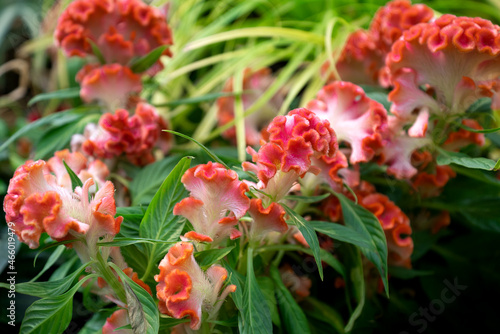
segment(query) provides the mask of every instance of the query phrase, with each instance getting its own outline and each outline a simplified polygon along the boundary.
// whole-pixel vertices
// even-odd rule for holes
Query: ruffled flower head
[[[104,114],[101,118],[98,126],[91,123],[85,128],[84,135],[75,135],[72,139],[72,147],[77,150],[79,146],[83,152],[87,155],[103,159],[117,157],[123,154],[133,163],[137,165],[145,165],[154,161],[152,150],[155,145],[164,146],[168,148],[169,137],[165,137],[161,130],[167,128],[166,122],[158,113],[155,108],[145,103],[139,103],[135,111],[135,115],[130,115],[128,111],[124,109],[118,109],[114,114],[108,113]]]
[[[261,199],[252,199],[248,212],[252,220],[249,233],[249,239],[259,241],[269,232],[272,231],[283,233],[288,230],[288,226],[284,218],[285,214],[285,210],[278,204],[273,202],[266,208],[264,207]]]
[[[382,147],[382,133],[387,129],[387,112],[381,104],[367,97],[362,88],[351,83],[345,82],[337,81],[322,88],[318,94],[317,99],[312,101],[307,104],[307,108],[312,111],[320,118],[328,120],[335,131],[337,138],[339,142],[347,142],[351,147],[350,161],[354,164],[371,160],[373,156],[380,152]]]
[[[418,173],[411,179],[411,183],[414,188],[419,194],[423,198],[435,197],[439,196],[443,189],[450,179],[455,177],[456,174],[451,167],[446,165],[442,166],[437,165],[431,153],[427,151],[419,152],[420,151],[415,151],[412,156],[412,164],[418,169]]]
[[[193,225],[194,231],[186,233],[184,237],[189,239],[217,244],[229,237],[233,239],[240,236],[241,232],[234,228],[238,221],[246,212],[250,206],[250,200],[245,194],[249,187],[243,182],[238,180],[238,176],[236,172],[226,169],[222,164],[209,162],[209,163],[191,168],[186,171],[181,180],[185,187],[191,193],[189,197],[176,204],[173,211],[175,215],[182,215]]]
[[[414,26],[404,32],[402,38],[396,41],[386,59],[386,64],[395,88],[389,95],[389,100],[393,103],[391,111],[398,116],[405,119],[415,119],[419,113],[425,113],[447,119],[455,115],[464,113],[480,96],[485,94],[480,85],[489,80],[496,79],[500,74],[500,27],[493,24],[489,21],[479,18],[457,17],[447,14],[429,23],[422,23]],[[423,91],[420,87],[425,87],[427,91]]]
[[[107,63],[117,63],[125,65],[135,57],[142,57],[159,46],[172,44],[172,34],[164,16],[159,9],[149,6],[139,0],[78,0],[71,3],[61,15],[55,33],[55,38],[58,44],[68,56],[77,56],[94,55],[91,42],[96,44]],[[165,49],[164,54],[170,55],[169,49]]]
[[[21,242],[27,243],[33,249],[38,247],[41,234],[45,232],[53,239],[58,241],[78,238],[84,234],[89,245],[95,245],[99,238],[107,235],[114,236],[119,232],[122,217],[114,218],[116,211],[114,196],[114,188],[112,183],[108,181],[97,192],[94,197],[89,200],[89,189],[95,182],[91,179],[87,179],[82,188],[77,187],[74,192],[58,185],[55,176],[43,173],[46,165],[44,161],[40,160],[35,162],[30,161],[18,168],[10,182],[7,194],[4,201],[4,209],[7,223],[14,222],[13,228]]]
[[[107,318],[105,323],[102,329],[102,334],[133,334],[133,329],[123,329],[117,330],[118,328],[123,327],[131,323],[129,319],[127,309],[120,309],[115,311],[111,316]]]
[[[277,114],[284,99],[284,94],[278,91],[265,106],[245,118],[245,129],[246,143],[251,146],[258,145],[262,137],[261,132]],[[241,95],[244,110],[246,110],[270,87],[274,80],[268,67],[254,72],[249,69],[245,69],[242,88],[246,92]],[[217,100],[219,125],[224,125],[234,119],[234,96],[221,97]],[[236,141],[236,129],[233,127],[223,133],[223,136],[233,141]],[[226,83],[222,92],[233,92],[233,79],[231,78]]]
[[[457,151],[469,145],[483,146],[485,142],[485,137],[483,133],[473,132],[463,128],[456,131],[449,134],[446,140],[442,145],[446,150]],[[475,120],[469,119],[462,120],[462,124],[472,129],[477,130],[483,130],[483,127]]]
[[[207,312],[209,320],[215,318],[222,303],[229,293],[236,290],[236,285],[229,285],[221,292],[224,282],[227,278],[227,270],[218,265],[213,265],[204,273],[197,263],[193,255],[194,246],[190,243],[184,242],[179,242],[171,247],[159,266],[160,274],[156,275],[155,279],[158,284],[156,288],[159,301],[159,308],[160,312],[179,319],[188,316],[190,319],[190,328],[196,330],[200,328],[203,311]]]
[[[132,95],[138,95],[142,89],[141,78],[135,74],[127,67],[117,64],[112,64],[99,67],[88,65],[77,73],[77,80],[81,85],[80,96],[84,102],[89,103],[96,101],[101,102],[108,110],[113,111],[117,109],[126,107],[133,102]]]
[[[337,153],[338,146],[334,130],[330,126],[329,122],[318,117],[311,111],[303,108],[290,111],[287,116],[277,116],[267,128],[268,140],[257,152],[250,147],[247,148],[247,152],[252,155],[253,164],[247,162],[243,163],[243,169],[256,173],[260,181],[256,186],[272,197],[275,201],[279,201],[288,193],[295,182],[307,172],[319,173],[319,169],[313,166],[311,159],[323,156],[332,157]]]

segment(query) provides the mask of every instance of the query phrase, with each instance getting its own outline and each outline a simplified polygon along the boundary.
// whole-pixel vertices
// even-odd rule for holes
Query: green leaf
[[[194,255],[196,260],[200,267],[204,268],[203,269],[207,268],[218,261],[223,258],[233,250],[235,246],[231,246],[233,247],[229,247],[218,249],[211,249],[198,252]]]
[[[387,97],[387,93],[376,91],[371,91],[373,92],[368,92],[366,93],[367,97],[380,103],[386,108],[384,109],[390,110],[391,104],[391,102],[389,102]]]
[[[367,248],[371,247],[371,239],[367,240],[363,238],[367,235],[361,235],[357,232],[352,229],[340,224],[331,222],[317,221],[310,221],[309,224],[318,232],[327,235],[333,239],[353,244],[359,247]]]
[[[130,191],[132,198],[132,205],[149,204],[164,180],[181,159],[181,156],[171,156],[144,167],[137,175],[136,175],[130,183]]]
[[[44,274],[47,270],[51,268],[53,264],[57,261],[66,248],[65,246],[61,245],[59,245],[53,252],[50,256],[43,268],[31,281],[31,282],[35,281]]]
[[[168,329],[175,326],[180,324],[190,322],[189,318],[185,318],[179,319],[169,317],[162,315],[160,315],[160,322],[159,326],[160,332],[164,332]]]
[[[185,172],[190,167],[191,157],[184,157],[169,174],[165,180],[149,205],[140,226],[140,236],[144,238],[148,238],[156,240],[164,240],[169,242],[173,242],[177,241],[183,228],[182,217],[173,215],[173,207],[188,194],[181,182],[181,178]],[[152,245],[144,245],[147,251],[148,263],[143,279],[147,279],[153,268],[156,267],[157,263],[165,254],[169,247],[167,244],[162,245],[157,243]]]
[[[63,333],[70,323],[72,317],[73,301],[73,296],[81,285],[91,278],[97,277],[98,276],[93,274],[84,277],[84,278],[77,282],[75,286],[65,293],[59,296],[45,298],[36,301],[27,309],[19,332],[25,334],[36,333],[51,333],[56,334]]]
[[[491,170],[495,171],[500,168],[500,161],[496,162],[493,160],[483,157],[473,158],[463,153],[446,151],[438,148],[439,154],[436,160],[438,165],[444,165],[455,164],[469,168],[475,169],[479,169],[491,171]]]
[[[410,269],[402,267],[389,266],[389,273],[391,277],[407,280],[407,279],[411,279],[416,277],[432,275],[434,274],[434,272],[430,270],[422,270]]]
[[[471,128],[465,125],[461,124],[460,123],[460,127],[470,132],[479,133],[493,133],[499,131],[500,131],[500,127],[491,129],[477,129]]]
[[[289,200],[298,201],[304,203],[314,203],[319,202],[330,196],[330,195],[331,194],[327,193],[319,196],[307,196],[291,195],[285,196],[284,199]]]
[[[34,282],[16,283],[16,293],[19,293],[42,298],[59,295],[66,291],[72,284],[80,275],[90,264],[86,263],[74,272],[68,276],[57,280],[44,282]],[[0,287],[5,287],[3,288],[9,289],[9,285],[0,281]]]
[[[260,276],[256,278],[259,286],[263,294],[267,304],[270,310],[271,319],[273,324],[281,328],[281,320],[279,314],[275,292],[275,287],[273,282],[271,278],[266,276]]]
[[[216,93],[212,93],[195,97],[175,100],[160,104],[155,104],[155,107],[174,107],[182,105],[193,104],[197,104],[203,102],[205,102],[217,99],[221,97],[234,96],[239,95],[241,94],[237,94],[234,92],[220,92]],[[243,91],[242,94],[246,92],[247,91]]]
[[[276,287],[275,293],[279,308],[282,315],[285,327],[287,333],[295,333],[299,334],[306,333],[310,333],[310,331],[307,319],[301,308],[297,303],[287,288],[283,283],[278,269],[274,266],[270,268],[270,275]]]
[[[163,45],[156,48],[146,55],[140,58],[135,60],[130,64],[130,68],[132,72],[137,73],[141,73],[145,71],[151,67],[155,62],[157,62],[162,55],[164,51],[168,48],[168,45]]]
[[[319,273],[321,280],[323,280],[323,268],[321,262],[320,250],[318,238],[316,233],[314,230],[304,218],[298,214],[293,210],[287,206],[283,204],[281,204],[287,213],[299,230],[301,232],[313,253]]]
[[[63,159],[63,163],[70,177],[73,191],[74,191],[76,187],[83,187],[83,183],[80,178],[76,175],[72,169],[68,166],[64,160]]]
[[[159,331],[159,314],[157,305],[150,294],[142,287],[136,283],[129,277],[116,265],[110,262],[109,265],[114,268],[124,283],[127,300],[127,310],[134,334],[157,334]]]
[[[30,133],[35,132],[39,132],[41,127],[47,126],[49,129],[67,124],[72,123],[84,117],[88,113],[96,110],[95,107],[79,107],[81,108],[67,110],[63,112],[59,112],[51,114],[40,119],[34,122],[27,124],[21,128],[6,140],[0,147],[0,152],[7,148],[9,145],[19,138]]]
[[[332,192],[339,200],[341,205],[344,221],[347,227],[352,229],[359,234],[360,239],[369,242],[370,246],[368,247],[360,247],[361,252],[374,264],[380,273],[385,289],[387,296],[389,292],[387,264],[388,251],[386,237],[381,225],[377,218],[369,211],[351,201],[346,197],[339,193]]]
[[[266,300],[257,282],[253,267],[253,249],[249,247],[247,255],[248,256],[247,267],[247,274],[245,287],[243,295],[243,304],[239,314],[238,323],[239,330],[241,334],[257,334],[261,333],[264,334],[272,333],[272,324],[269,307],[267,305]]]
[[[113,241],[107,242],[98,242],[97,244],[101,246],[109,247],[113,247],[117,246],[120,247],[137,244],[137,243],[158,244],[162,245],[163,244],[172,244],[176,242],[177,241],[168,241],[152,239],[139,237],[116,237]]]
[[[346,245],[342,250],[342,252],[345,256],[345,263],[347,267],[348,277],[346,281],[346,287],[348,290],[350,295],[354,296],[357,303],[356,307],[352,313],[345,328],[345,332],[350,332],[354,326],[354,322],[360,317],[365,303],[365,280],[363,272],[363,266],[360,253],[358,249],[350,245]]]
[[[195,143],[196,144],[211,157],[214,161],[219,163],[222,164],[225,168],[230,169],[224,161],[222,160],[209,149],[205,146],[196,140],[188,136],[181,133],[170,130],[162,130],[179,136],[189,140]]]
[[[312,297],[308,297],[300,304],[304,307],[304,312],[310,317],[327,323],[335,329],[339,333],[343,334],[344,332],[345,325],[341,315],[337,311],[327,304],[320,301]]]
[[[243,295],[244,292],[245,278],[228,264],[226,262],[224,265],[229,274],[229,278],[228,280],[230,284],[234,284],[236,287],[236,291],[230,294],[230,295],[234,302],[238,310],[242,311],[244,306],[243,301],[244,296]]]
[[[79,97],[80,93],[80,87],[71,87],[73,88],[69,88],[51,92],[39,94],[35,96],[28,102],[28,106],[30,106],[38,102],[43,101],[57,99],[70,99]]]
[[[105,64],[106,62],[106,61],[101,51],[95,42],[93,41],[89,38],[86,38],[87,42],[91,45],[92,52],[98,59],[101,64]]]

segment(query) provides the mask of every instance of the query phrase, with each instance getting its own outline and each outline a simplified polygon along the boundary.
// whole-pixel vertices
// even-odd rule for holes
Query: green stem
[[[110,286],[116,294],[119,299],[126,304],[126,298],[125,291],[122,284],[119,281],[108,265],[104,260],[100,252],[97,252],[96,257],[97,261],[94,262],[95,266],[95,270],[101,275]]]

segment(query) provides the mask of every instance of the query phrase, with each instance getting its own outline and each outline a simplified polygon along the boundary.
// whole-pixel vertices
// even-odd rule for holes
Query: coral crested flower
[[[255,112],[245,118],[245,130],[246,144],[251,146],[258,145],[262,137],[261,132],[277,114],[285,97],[282,92],[277,92],[270,100],[267,104]],[[274,81],[269,68],[264,68],[257,71],[253,71],[245,68],[242,89],[246,92],[241,95],[244,110],[247,110],[271,85]],[[217,101],[219,126],[228,123],[234,119],[234,105],[235,101],[233,96],[220,97]],[[235,127],[232,127],[224,132],[223,136],[233,141],[237,140]],[[222,92],[233,93],[233,77],[226,82]]]
[[[443,144],[443,148],[453,151],[458,151],[462,148],[472,144],[472,145],[483,146],[485,142],[485,137],[483,133],[473,132],[463,128],[461,128],[457,131],[453,132],[449,134],[447,139]],[[483,130],[483,127],[475,120],[469,119],[462,120],[462,125],[475,130]]]
[[[411,180],[411,185],[415,188],[422,198],[436,197],[440,195],[441,191],[451,178],[455,178],[456,174],[451,167],[446,165],[442,166],[437,165],[431,153],[427,151],[420,152],[415,151],[412,156],[412,162],[418,170],[418,172]]]
[[[267,232],[274,231],[282,233],[286,232],[288,230],[288,226],[284,218],[285,212],[283,208],[278,204],[273,202],[266,208],[264,208],[261,199],[252,199],[248,212],[252,219],[252,222],[250,227],[249,238],[252,240],[261,240],[265,236]]]
[[[140,76],[135,74],[127,67],[117,64],[111,64],[98,67],[89,64],[77,73],[77,80],[81,85],[80,96],[84,102],[89,103],[96,101],[101,102],[108,110],[113,111],[120,108],[126,108],[130,103],[132,99],[132,95],[138,95],[142,88],[141,80]]]
[[[159,266],[160,274],[155,276],[155,281],[159,283],[156,288],[159,301],[159,308],[160,312],[179,319],[188,316],[190,319],[190,328],[196,330],[200,328],[203,311],[207,312],[209,320],[215,318],[224,300],[230,292],[236,291],[236,285],[229,285],[221,292],[224,282],[228,277],[227,270],[218,265],[212,265],[205,273],[198,265],[193,255],[194,248],[192,244],[187,242],[179,242],[171,247]]]
[[[327,120],[322,120],[312,112],[304,108],[291,110],[286,116],[277,116],[267,128],[268,140],[257,152],[250,147],[247,148],[247,152],[252,155],[252,159],[255,164],[244,162],[243,167],[246,171],[251,171],[257,174],[259,181],[257,188],[265,192],[273,198],[276,202],[282,199],[290,190],[299,177],[303,177],[308,172],[319,173],[319,169],[312,164],[312,158],[333,157],[338,150],[338,146],[335,133]]]
[[[382,135],[387,126],[387,112],[381,104],[367,97],[362,88],[349,82],[337,81],[322,88],[319,92],[316,100],[310,101],[307,105],[307,109],[312,110],[319,118],[328,120],[334,130],[339,142],[343,141],[350,144],[352,151],[350,157],[350,162],[354,164],[371,160],[373,156],[379,153],[382,147]]]
[[[487,20],[479,18],[458,17],[447,14],[431,22],[418,24],[405,31],[400,39],[393,44],[392,51],[387,55],[386,65],[395,87],[388,97],[393,104],[391,110],[396,115],[405,119],[413,119],[418,112],[425,112],[445,118],[464,113],[484,92],[480,85],[489,80],[496,79],[500,74],[500,27]],[[426,87],[432,94],[423,91],[420,87]]]
[[[72,146],[76,148],[81,145],[81,150],[87,155],[100,158],[112,158],[117,157],[123,154],[133,163],[137,165],[145,165],[154,161],[152,150],[159,140],[165,140],[161,130],[167,127],[166,123],[163,118],[159,115],[155,108],[145,103],[139,103],[136,108],[134,115],[130,115],[128,111],[124,109],[118,109],[114,114],[108,113],[104,114],[101,118],[98,126],[92,123],[87,125],[83,135],[75,135],[72,139]]]
[[[380,82],[385,86],[389,84],[386,81],[384,69],[384,62],[386,55],[390,52],[392,44],[407,30],[418,23],[429,22],[434,16],[432,9],[422,4],[418,4],[412,5],[410,1],[404,0],[397,0],[389,2],[378,10],[373,19],[368,31],[362,30],[355,31],[349,37],[336,64],[337,71],[341,80],[348,81],[358,84],[365,84],[376,85]],[[328,61],[321,67],[324,74],[330,66]],[[330,75],[329,80],[332,81],[338,79],[334,75]]]
[[[129,319],[127,309],[120,309],[115,311],[111,316],[107,318],[105,323],[102,329],[102,334],[133,334],[133,329],[123,329],[117,330],[118,328],[123,327],[131,323]]]
[[[173,212],[176,215],[181,215],[190,221],[193,226],[194,230],[185,234],[184,237],[192,240],[210,242],[217,244],[229,237],[233,239],[241,236],[241,232],[234,228],[238,221],[246,212],[250,206],[250,200],[245,194],[249,187],[243,182],[239,181],[237,173],[227,169],[222,164],[209,162],[208,164],[200,165],[191,168],[186,171],[181,180],[185,187],[190,193],[190,197],[184,199],[175,205]]]
[[[78,0],[71,3],[61,15],[55,33],[55,38],[58,44],[68,56],[77,56],[81,57],[94,54],[92,44],[97,45],[106,63],[117,63],[125,65],[135,57],[144,56],[159,46],[172,44],[172,34],[164,16],[159,9],[149,6],[139,0]],[[169,49],[165,49],[164,54],[170,55]]]
[[[99,238],[107,235],[114,236],[119,232],[123,217],[114,218],[116,211],[114,196],[114,186],[108,180],[89,201],[89,189],[95,182],[91,179],[87,179],[82,188],[77,187],[74,192],[58,185],[55,175],[43,173],[46,168],[46,162],[39,160],[34,162],[30,161],[18,168],[10,182],[7,194],[4,201],[4,209],[7,223],[13,222],[13,228],[21,242],[27,243],[33,249],[38,247],[41,234],[45,232],[53,239],[57,241],[75,239],[85,235],[88,245],[95,245]]]

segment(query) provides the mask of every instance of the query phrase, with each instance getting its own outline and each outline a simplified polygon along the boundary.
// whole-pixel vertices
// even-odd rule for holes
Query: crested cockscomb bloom
[[[53,157],[48,160],[46,166],[47,172],[55,174],[57,185],[61,186],[71,191],[72,189],[71,179],[63,163],[63,160],[73,172],[75,172],[82,182],[84,182],[92,178],[99,188],[103,187],[109,174],[109,169],[102,161],[96,160],[89,162],[87,158],[80,152],[71,152],[67,149],[55,152]]]
[[[144,56],[159,46],[172,44],[172,34],[164,16],[159,9],[149,6],[139,0],[77,0],[69,5],[60,17],[55,33],[55,40],[68,56],[76,56],[83,57],[87,55],[95,55],[91,43],[97,45],[106,63],[118,63],[126,66],[133,58]],[[170,55],[170,51],[166,49],[163,54]]]
[[[318,158],[311,158],[313,168],[320,170],[319,175],[314,175],[310,173],[307,174],[300,180],[301,190],[305,193],[313,194],[322,183],[326,183],[335,191],[341,191],[344,182],[351,187],[357,186],[359,182],[359,173],[354,170],[348,168],[348,163],[347,158],[343,152],[339,150],[333,157],[322,156]]]
[[[89,246],[95,246],[99,238],[105,236],[115,236],[119,231],[123,217],[114,218],[116,211],[114,196],[114,185],[108,181],[96,193],[94,197],[89,198],[89,188],[95,183],[91,178],[87,179],[82,187],[77,187],[74,192],[58,185],[55,176],[44,172],[46,164],[43,160],[34,161],[29,161],[18,168],[10,182],[7,194],[4,201],[4,209],[7,223],[13,223],[12,228],[18,236],[20,241],[28,244],[30,248],[37,248],[41,234],[45,232],[53,239],[58,241],[74,239],[85,237]]]
[[[449,134],[447,140],[443,143],[442,147],[448,150],[454,151],[458,151],[462,148],[472,144],[479,146],[483,146],[485,142],[485,138],[483,133],[481,133],[470,131],[464,128],[460,128],[460,129],[456,131]],[[470,119],[462,119],[462,125],[475,130],[483,130],[483,128],[476,120]]]
[[[412,5],[410,1],[402,0],[398,0],[389,2],[378,10],[371,23],[369,30],[358,30],[351,34],[348,38],[336,65],[337,70],[341,80],[348,81],[358,84],[368,84],[375,85],[381,82],[387,86],[384,70],[384,61],[387,54],[391,49],[392,44],[401,37],[404,31],[419,23],[428,22],[432,19],[434,15],[432,9],[422,4],[418,4]],[[326,62],[321,69],[323,73],[327,71],[330,63]],[[331,80],[339,79],[332,75],[328,78]]]
[[[154,161],[152,150],[155,145],[161,146],[167,144],[170,137],[166,138],[163,134],[162,129],[168,128],[166,122],[158,113],[154,107],[145,103],[139,103],[136,108],[134,114],[130,115],[128,111],[124,109],[119,109],[113,114],[107,113],[100,117],[99,125],[92,124],[88,124],[83,135],[75,135],[72,139],[72,146],[74,150],[80,148],[87,155],[99,158],[112,158],[117,157],[123,154],[133,163],[137,165],[145,165]]]
[[[449,119],[457,115],[462,114],[484,93],[479,85],[485,81],[497,78],[500,74],[500,27],[493,24],[489,21],[479,18],[457,17],[446,14],[432,22],[418,24],[405,31],[400,39],[393,44],[392,51],[387,55],[386,65],[394,86],[388,98],[392,103],[391,112],[406,120],[412,120],[422,113],[427,114],[421,118],[428,118],[431,114],[443,119]],[[420,87],[424,87],[428,91],[423,91]]]
[[[261,199],[252,199],[250,205],[248,212],[252,220],[249,231],[249,239],[259,241],[263,239],[268,232],[273,231],[283,233],[288,230],[288,226],[284,218],[285,214],[285,210],[278,204],[273,202],[266,208],[264,207]]]
[[[427,151],[415,151],[412,155],[412,164],[418,169],[418,173],[411,179],[411,184],[421,197],[426,198],[439,196],[443,188],[451,178],[455,178],[456,174],[451,167],[446,165],[442,166],[437,165],[431,153]]]
[[[377,154],[382,150],[382,136],[387,127],[387,112],[381,104],[367,97],[362,88],[349,82],[337,81],[322,88],[319,92],[316,100],[310,101],[307,105],[307,109],[312,110],[319,118],[328,120],[335,131],[338,141],[347,143],[351,146],[350,162],[354,164],[371,160]]]
[[[133,329],[123,329],[117,330],[118,328],[123,327],[131,323],[129,319],[127,309],[120,309],[115,311],[111,316],[107,318],[105,323],[102,329],[102,334],[133,334]]]
[[[308,172],[319,173],[319,169],[313,166],[311,159],[323,156],[332,157],[337,153],[338,146],[334,130],[330,126],[329,122],[318,117],[311,111],[303,108],[290,111],[286,116],[277,116],[267,128],[268,140],[257,152],[250,147],[247,148],[247,152],[252,155],[252,159],[256,164],[244,162],[243,166],[244,170],[255,172],[260,180],[256,187],[271,196],[276,202],[282,199],[290,190],[294,183]]]
[[[278,91],[265,106],[245,118],[245,130],[246,144],[251,146],[258,145],[262,137],[261,132],[277,114],[284,99],[284,94]],[[244,110],[247,110],[271,85],[274,81],[270,68],[265,68],[257,71],[253,71],[245,68],[242,87],[244,92],[241,96]],[[234,106],[235,100],[233,96],[222,97],[217,100],[218,114],[218,121],[221,126],[233,120],[234,118]],[[236,141],[236,131],[234,126],[223,133],[223,136],[233,141]],[[233,93],[233,77],[226,82],[222,92]]]
[[[127,67],[117,64],[111,64],[102,66],[86,65],[77,75],[77,80],[81,85],[80,96],[84,102],[89,103],[96,101],[102,103],[110,112],[120,108],[125,108],[134,102],[134,96],[138,96],[142,88],[141,80],[140,76],[135,74]]]
[[[165,314],[178,319],[187,316],[190,318],[190,329],[197,330],[201,327],[202,312],[208,313],[208,319],[215,320],[216,316],[224,300],[230,292],[236,291],[236,285],[229,285],[222,291],[224,283],[228,276],[226,269],[218,265],[212,265],[205,273],[198,265],[193,255],[194,248],[191,243],[183,242],[179,242],[171,247],[159,266],[160,273],[155,276],[155,281],[158,282],[156,289],[159,302],[158,306],[161,313]]]
[[[181,180],[185,187],[190,193],[190,197],[184,199],[175,205],[173,213],[185,217],[193,225],[194,231],[186,233],[183,237],[193,240],[217,244],[229,237],[233,239],[240,237],[242,233],[234,228],[238,221],[246,212],[250,206],[250,200],[244,193],[249,190],[247,184],[239,180],[237,173],[225,168],[222,164],[209,162],[208,164],[198,165],[187,170]]]

